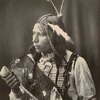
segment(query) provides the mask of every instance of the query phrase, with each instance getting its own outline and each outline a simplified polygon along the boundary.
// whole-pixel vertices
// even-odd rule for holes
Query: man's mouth
[[[37,50],[39,47],[40,46],[34,45],[34,46]]]

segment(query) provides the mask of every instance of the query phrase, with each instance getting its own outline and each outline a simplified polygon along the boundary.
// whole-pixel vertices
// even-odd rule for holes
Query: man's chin
[[[37,53],[41,53],[41,51],[37,49],[36,50]]]

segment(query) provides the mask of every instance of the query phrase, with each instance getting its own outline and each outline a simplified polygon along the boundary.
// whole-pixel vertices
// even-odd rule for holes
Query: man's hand
[[[0,75],[3,80],[8,84],[13,91],[14,93],[18,93],[20,89],[19,88],[20,82],[16,76],[13,72],[9,72],[11,71],[5,66],[3,66],[0,72]]]
[[[5,77],[1,78],[5,80],[5,81],[10,87],[13,91],[14,93],[18,93],[19,92],[19,88],[20,82],[17,77],[16,77],[14,73],[11,73],[9,74]]]

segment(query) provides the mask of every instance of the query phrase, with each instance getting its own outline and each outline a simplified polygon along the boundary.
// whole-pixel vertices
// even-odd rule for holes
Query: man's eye
[[[39,34],[41,33],[37,34],[42,37],[46,35],[44,34]]]
[[[39,32],[33,32],[33,36],[37,35],[38,36],[42,37],[46,35]]]

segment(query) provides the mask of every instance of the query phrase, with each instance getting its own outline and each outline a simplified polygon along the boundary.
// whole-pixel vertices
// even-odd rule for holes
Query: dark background
[[[44,14],[51,13],[56,14],[54,9],[50,3],[45,0],[0,0],[0,68],[4,65],[8,65],[12,60],[22,56],[26,54],[29,46],[32,42],[31,43],[32,37],[32,30],[33,26],[38,18],[42,15]],[[100,75],[100,43],[99,45],[100,39],[100,0],[65,0],[65,1],[63,9],[63,21],[65,25],[66,29],[66,31],[72,38],[74,40],[76,49],[79,54],[83,57],[84,57],[88,64],[92,74],[97,90],[98,98],[100,98],[100,85],[99,87],[100,81],[99,77]],[[53,0],[58,9],[60,8],[60,5],[62,0]]]

